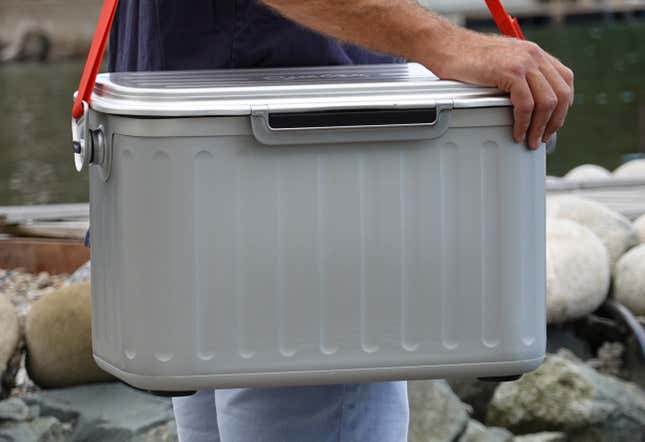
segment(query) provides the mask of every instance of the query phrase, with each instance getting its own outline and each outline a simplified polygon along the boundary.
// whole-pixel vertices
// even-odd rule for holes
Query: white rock
[[[627,178],[645,178],[645,159],[636,159],[628,162],[618,167],[613,173],[614,177]]]
[[[614,294],[617,300],[623,304],[637,315],[645,315],[645,244],[642,244],[629,251],[620,258],[616,266],[614,288]]]
[[[645,243],[645,215],[643,215],[637,219],[634,223],[633,226],[638,236],[640,243]]]
[[[585,164],[576,167],[570,170],[564,177],[565,179],[570,180],[581,181],[592,180],[611,179],[612,175],[610,171],[600,166],[591,164]]]
[[[0,398],[6,397],[14,383],[14,380],[17,369],[17,363],[19,359],[20,344],[21,338],[19,320],[14,306],[4,294],[0,292]]]
[[[628,219],[619,213],[597,202],[571,195],[556,195],[547,198],[547,217],[572,220],[590,229],[601,241],[607,249],[609,256],[610,268],[613,272],[614,265],[623,253],[638,242],[636,231]]]
[[[561,219],[547,219],[547,254],[546,270],[547,304],[547,318],[549,323],[560,323],[582,317],[595,310],[607,297],[610,280],[609,262],[606,248],[594,234],[587,228],[572,221]]]
[[[545,181],[546,185],[552,184],[556,184],[562,182],[563,178],[554,176],[546,176]]]
[[[567,434],[560,432],[539,432],[541,433],[536,433],[518,436],[514,437],[514,442],[567,442]]]

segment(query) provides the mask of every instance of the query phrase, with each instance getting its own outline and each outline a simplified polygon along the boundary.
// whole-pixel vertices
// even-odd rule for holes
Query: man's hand
[[[426,64],[441,78],[449,78],[476,84],[495,86],[509,93],[514,107],[514,138],[519,142],[528,137],[529,148],[535,149],[543,142],[547,142],[557,130],[563,126],[569,108],[573,102],[573,72],[558,60],[533,43],[516,39],[498,36],[484,35],[456,28],[455,34],[445,40],[444,55],[436,60],[425,60]]]
[[[530,148],[536,149],[542,141],[547,141],[563,124],[573,99],[573,72],[533,43],[515,39],[478,33],[461,28],[425,10],[413,0],[273,0],[261,0],[287,17],[311,29],[377,51],[401,56],[425,65],[441,78],[457,80],[485,86],[495,86],[509,93],[514,107],[514,137],[519,143],[527,137]]]

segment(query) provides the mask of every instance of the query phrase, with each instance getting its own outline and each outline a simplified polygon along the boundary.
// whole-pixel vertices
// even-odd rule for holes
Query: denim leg
[[[177,426],[177,430],[180,442],[220,442],[217,418],[217,414],[215,406],[215,395],[213,390],[202,390],[191,396],[183,397],[176,397],[172,399],[174,413]]]
[[[407,442],[408,418],[407,384],[403,381],[362,384],[349,384],[280,388],[216,390],[215,397],[220,436],[223,442],[358,442],[369,441],[390,442]]]

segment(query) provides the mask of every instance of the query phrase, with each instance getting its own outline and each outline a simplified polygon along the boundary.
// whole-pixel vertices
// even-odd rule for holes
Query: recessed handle
[[[391,105],[387,107],[368,107],[348,109],[315,109],[299,111],[271,111],[266,105],[252,109],[251,122],[253,134],[260,143],[270,145],[314,144],[323,143],[341,143],[431,139],[440,137],[449,127],[451,103],[436,103],[432,106],[414,107],[407,108]]]
[[[412,125],[435,125],[437,117],[437,109],[433,108],[411,109],[368,109],[332,110],[308,112],[274,113],[269,114],[269,125],[273,130],[292,129],[359,127]]]

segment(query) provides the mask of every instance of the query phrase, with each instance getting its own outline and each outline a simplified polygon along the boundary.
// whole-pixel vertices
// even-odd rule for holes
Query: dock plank
[[[0,206],[0,218],[4,224],[19,224],[36,221],[63,221],[82,220],[89,219],[89,203],[79,203],[77,204],[36,205],[24,206]]]
[[[592,200],[601,203],[633,220],[645,214],[645,179],[627,179],[611,178],[613,179],[583,181],[563,180],[551,181],[547,183],[547,193],[550,195],[573,195]]]

